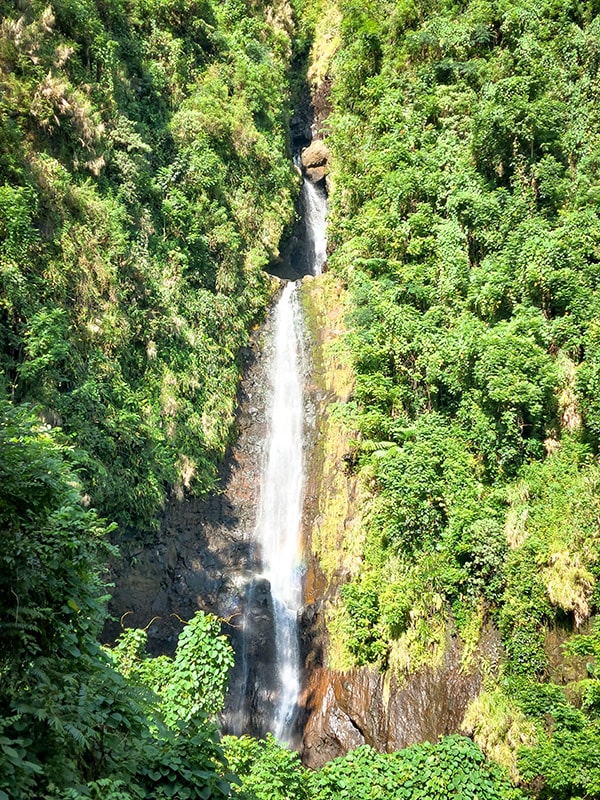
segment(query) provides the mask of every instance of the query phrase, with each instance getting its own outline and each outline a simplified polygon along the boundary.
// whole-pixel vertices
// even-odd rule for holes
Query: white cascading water
[[[302,326],[301,312],[296,283],[289,282],[285,286],[274,313],[272,356],[269,371],[271,398],[268,414],[269,426],[264,463],[261,478],[261,490],[255,535],[261,549],[263,575],[270,583],[274,617],[276,656],[279,690],[269,728],[278,740],[285,742],[290,740],[295,719],[300,688],[300,661],[297,618],[302,604],[301,529],[304,477],[304,414]],[[324,191],[305,180],[302,188],[307,242],[312,273],[319,274],[326,257],[326,196]]]
[[[302,188],[302,194],[307,242],[311,260],[311,271],[314,276],[320,274],[327,257],[327,219],[327,197],[324,189],[305,179]]]
[[[275,737],[282,741],[293,724],[299,688],[297,617],[302,601],[299,543],[299,532],[302,510],[304,472],[303,463],[303,403],[300,316],[296,285],[290,282],[285,287],[275,310],[273,338],[273,356],[269,376],[272,388],[266,458],[261,481],[261,495],[255,535],[261,547],[263,574],[270,584],[274,618],[276,655],[279,691],[270,728]]]

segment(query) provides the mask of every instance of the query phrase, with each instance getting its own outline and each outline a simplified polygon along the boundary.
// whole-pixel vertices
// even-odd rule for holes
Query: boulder
[[[311,145],[303,150],[301,156],[301,162],[308,179],[315,183],[323,179],[328,174],[329,152],[327,145],[321,140],[314,140]]]
[[[324,166],[317,167],[305,168],[305,174],[308,179],[313,183],[317,183],[322,180],[326,177],[329,171],[328,166],[324,164]]]

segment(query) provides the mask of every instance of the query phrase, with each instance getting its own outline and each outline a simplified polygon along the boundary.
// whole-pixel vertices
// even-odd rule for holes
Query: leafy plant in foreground
[[[520,790],[514,788],[501,769],[486,760],[479,748],[469,739],[459,736],[451,736],[443,739],[437,744],[417,744],[391,754],[379,754],[367,746],[360,747],[342,758],[338,758],[310,776],[310,795],[315,800],[342,800],[347,797],[362,800],[386,800],[391,797],[407,800],[446,800],[451,797],[471,798],[475,800],[523,800],[524,796]]]
[[[4,401],[0,403],[0,523],[4,531],[0,562],[0,713],[0,799],[21,800],[108,797],[130,800],[176,797],[203,800],[229,797],[231,777],[227,770],[216,729],[206,715],[219,709],[232,656],[215,619],[199,615],[187,627],[175,660],[158,675],[164,698],[120,674],[97,640],[105,615],[100,574],[109,549],[104,540],[110,527],[82,505],[77,482],[68,467],[70,452],[61,441],[61,434],[40,423],[29,407],[15,407]],[[137,654],[131,646],[125,650],[135,673]],[[141,642],[146,635],[129,634],[129,642]]]

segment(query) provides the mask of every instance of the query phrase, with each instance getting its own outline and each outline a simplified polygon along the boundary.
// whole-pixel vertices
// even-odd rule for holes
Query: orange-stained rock
[[[301,157],[301,161],[306,177],[314,183],[317,183],[325,178],[329,171],[329,149],[323,140],[316,139],[306,148],[302,152]]]
[[[457,638],[450,637],[442,665],[438,668],[427,667],[408,677],[400,684],[396,677],[388,678],[375,670],[364,667],[344,672],[331,671],[323,667],[312,671],[303,698],[305,721],[303,745],[303,761],[309,767],[318,768],[328,761],[365,743],[382,752],[391,752],[416,742],[437,741],[442,736],[459,731],[467,706],[479,693],[482,683],[482,674],[477,668],[465,673],[461,668],[462,650]],[[490,627],[483,634],[480,644],[481,654],[493,662],[499,660],[501,649],[498,633]]]

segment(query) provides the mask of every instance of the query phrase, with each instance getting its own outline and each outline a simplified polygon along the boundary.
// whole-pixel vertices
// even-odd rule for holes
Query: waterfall
[[[270,581],[274,620],[278,691],[271,726],[272,733],[281,741],[289,741],[295,719],[300,688],[300,658],[297,619],[302,603],[302,578],[300,545],[304,476],[303,442],[304,438],[304,397],[302,376],[304,372],[302,345],[302,321],[296,283],[288,282],[276,307],[273,337],[273,358],[269,377],[272,389],[267,454],[261,481],[261,496],[256,529],[256,540],[260,543],[264,575]],[[320,274],[326,258],[326,220],[327,204],[325,190],[304,179],[301,200],[305,225],[307,251],[311,274]]]
[[[253,537],[257,569],[248,582],[245,597],[236,686],[232,687],[229,722],[235,734],[248,732],[259,736],[271,731],[282,743],[292,743],[301,685],[301,665],[298,626],[298,617],[303,602],[301,536],[304,478],[304,415],[305,403],[303,380],[306,369],[303,350],[304,330],[297,283],[289,281],[284,286],[267,326],[266,371],[267,390],[266,426],[260,474],[260,491]],[[325,188],[304,180],[299,204],[303,225],[301,251],[294,256],[292,266],[297,274],[320,274],[326,255],[326,217],[327,205]],[[272,624],[269,637],[265,631],[265,622],[270,619]]]
[[[297,615],[302,603],[302,594],[299,538],[302,510],[304,473],[303,450],[303,408],[301,322],[296,284],[290,282],[285,287],[275,310],[273,337],[273,354],[269,375],[272,393],[269,411],[269,425],[265,460],[261,480],[261,494],[255,536],[260,548],[264,576],[270,583],[274,620],[278,695],[275,700],[271,731],[279,739],[286,740],[293,725],[300,686]]]
[[[314,275],[320,274],[327,257],[327,197],[324,189],[320,184],[316,184],[304,179],[302,187],[302,206],[303,210],[310,272]]]

